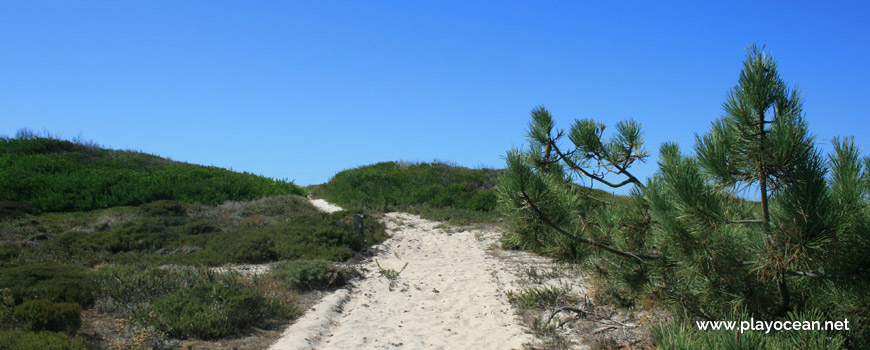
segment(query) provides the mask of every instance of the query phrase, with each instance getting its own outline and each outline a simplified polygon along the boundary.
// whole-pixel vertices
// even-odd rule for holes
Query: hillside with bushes
[[[249,200],[270,195],[288,194],[305,195],[305,190],[291,182],[270,179],[247,173],[239,173],[217,167],[203,166],[174,161],[153,155],[139,152],[104,149],[92,144],[39,136],[31,132],[19,132],[19,138],[0,138],[0,206],[2,211],[16,211],[13,207],[19,202],[17,211],[34,212],[82,211],[117,206],[134,206],[159,200],[175,200],[191,203],[217,204],[227,200]]]
[[[0,305],[0,349],[158,348],[167,349],[217,339],[249,349],[262,340],[248,335],[253,328],[274,331],[300,314],[300,295],[315,290],[337,288],[356,272],[339,263],[360,256],[368,245],[385,240],[385,229],[375,215],[365,214],[366,240],[353,235],[352,212],[323,213],[315,208],[296,184],[218,168],[176,162],[144,153],[103,149],[92,145],[46,137],[0,138]],[[225,265],[268,264],[272,267],[257,275],[226,271]]]

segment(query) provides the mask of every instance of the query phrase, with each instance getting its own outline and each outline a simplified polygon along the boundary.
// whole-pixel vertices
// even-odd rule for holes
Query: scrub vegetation
[[[367,245],[384,240],[384,226],[372,215],[365,215],[365,242],[353,235],[352,212],[322,213],[312,206],[295,184],[230,171],[175,162],[142,153],[108,150],[89,144],[43,137],[22,131],[19,138],[0,139],[0,183],[0,319],[0,349],[29,349],[36,344],[45,349],[120,348],[171,348],[183,342],[231,339],[238,342],[254,329],[273,329],[299,315],[299,295],[316,289],[335,288],[355,276],[352,268],[340,268],[334,263],[358,257]],[[277,263],[275,270],[255,275],[235,272],[225,266]]]

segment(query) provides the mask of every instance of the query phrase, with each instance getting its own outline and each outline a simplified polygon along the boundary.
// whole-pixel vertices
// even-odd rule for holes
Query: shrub
[[[182,203],[176,200],[159,200],[157,201],[141,205],[140,210],[144,215],[153,217],[172,216],[184,216],[187,210],[186,206]]]
[[[81,309],[79,305],[74,303],[53,303],[47,300],[41,299],[27,301],[16,307],[14,313],[15,318],[23,329],[33,331],[41,331],[45,330],[57,332],[64,332],[70,334],[75,333],[81,325],[80,314]]]
[[[201,221],[196,221],[185,224],[179,228],[181,233],[194,235],[212,233],[221,231],[220,228],[210,223]]]
[[[30,204],[6,200],[2,200],[0,203],[0,221],[19,218],[27,214],[36,214],[40,211],[36,207]]]
[[[9,350],[30,350],[34,349],[49,350],[86,350],[85,341],[81,336],[70,337],[63,333],[49,332],[51,331],[34,332],[15,330],[0,330],[0,349]]]
[[[13,324],[14,308],[15,304],[12,295],[11,291],[7,288],[2,288],[0,291],[0,329],[9,327]]]
[[[20,247],[16,245],[8,244],[0,245],[0,261],[6,261],[14,258],[19,256],[20,251]]]
[[[84,270],[75,266],[61,264],[44,263],[22,266],[9,265],[5,266],[0,265],[0,285],[8,286],[17,304],[34,299],[44,299],[59,303],[64,302],[76,303],[85,306],[90,306],[93,302],[94,297],[93,288],[89,282],[89,274]]]
[[[174,337],[211,339],[225,337],[236,333],[241,329],[260,323],[270,318],[290,316],[290,310],[252,290],[235,283],[203,283],[179,290],[156,300],[151,306],[142,310],[139,317],[145,323]]]
[[[191,285],[202,279],[200,270],[172,270],[155,267],[148,267],[133,265],[103,267],[94,273],[93,279],[96,289],[96,294],[103,301],[99,304],[103,310],[125,316],[130,316],[141,307],[150,301]]]
[[[150,252],[172,244],[179,235],[179,231],[183,231],[184,218],[175,217],[147,217],[126,222],[110,231],[96,232],[81,238],[80,242],[81,248],[97,251],[106,251],[113,254],[136,251],[143,252]]]
[[[354,277],[359,273],[355,270],[350,268],[342,268],[323,260],[296,260],[282,263],[272,269],[272,273],[277,277],[286,285],[296,289],[310,290],[313,289],[321,289],[343,285],[349,279]]]

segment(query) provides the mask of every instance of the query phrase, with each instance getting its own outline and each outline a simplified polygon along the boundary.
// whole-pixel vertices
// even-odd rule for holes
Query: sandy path
[[[471,231],[452,232],[446,227],[410,214],[389,212],[384,219],[391,237],[377,247],[377,260],[384,269],[400,270],[406,262],[408,267],[392,282],[382,275],[374,260],[368,261],[361,265],[365,278],[325,298],[285,331],[283,337],[270,349],[517,349],[532,341],[532,336],[526,333],[506,300],[503,292],[511,287],[499,278],[503,275],[502,261],[485,253],[497,232]]]

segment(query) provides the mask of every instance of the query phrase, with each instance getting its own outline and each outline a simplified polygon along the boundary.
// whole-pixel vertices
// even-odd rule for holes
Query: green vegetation
[[[0,285],[7,288],[16,305],[31,300],[42,299],[58,303],[75,303],[82,306],[89,306],[93,303],[94,297],[93,288],[88,282],[88,273],[83,269],[74,265],[51,263],[37,263],[25,265],[0,264]]]
[[[389,268],[384,268],[380,265],[378,260],[376,258],[375,261],[380,273],[389,280],[393,280],[397,279],[400,275],[407,267],[408,263],[406,262],[400,270],[397,270]]]
[[[0,313],[12,330],[52,330],[74,332],[80,322],[79,307],[92,308],[114,317],[131,320],[141,327],[151,327],[164,337],[208,339],[233,337],[250,327],[265,327],[299,314],[288,287],[301,291],[339,286],[354,275],[352,270],[339,268],[323,259],[346,261],[367,245],[385,239],[384,226],[371,215],[365,215],[366,243],[353,235],[352,212],[320,213],[303,196],[281,195],[244,202],[229,201],[217,206],[169,200],[157,201],[137,207],[120,207],[84,212],[29,215],[0,222],[0,230],[3,234],[3,259],[0,263],[0,285],[9,286],[4,293],[9,301]],[[286,285],[269,284],[267,277],[240,277],[235,274],[213,272],[207,267],[233,263],[269,263],[283,260],[272,273]],[[16,337],[40,337],[43,333],[8,333]],[[38,240],[31,239],[36,233],[41,236]]]
[[[229,263],[263,263],[283,260],[310,259],[347,260],[364,246],[352,233],[352,214],[348,212],[324,213],[317,211],[305,198],[293,195],[282,195],[246,202],[227,202],[219,206],[188,204],[176,201],[159,201],[146,204],[138,208],[117,208],[81,213],[50,214],[0,222],[0,227],[9,239],[2,252],[7,262],[18,264],[52,261],[76,265],[92,266],[102,263],[141,263],[199,265],[214,266]],[[36,274],[35,277],[12,275],[7,279],[21,278],[38,282],[45,276],[62,276],[78,269],[74,267],[58,267],[42,272],[38,271],[40,265],[34,265],[25,273],[15,269],[0,273],[0,280],[4,281],[4,274]],[[384,226],[369,215],[363,220],[367,230],[366,245],[385,239]],[[42,238],[37,245],[29,238],[38,233]]]
[[[506,294],[509,302],[523,308],[530,309],[554,309],[562,305],[571,304],[577,301],[576,297],[570,294],[569,290],[563,287],[543,286],[534,286],[525,288],[519,292],[509,291]]]
[[[337,287],[343,285],[350,279],[358,275],[357,271],[351,268],[341,267],[324,260],[296,260],[280,263],[273,268],[273,274],[286,285],[297,290],[302,290],[325,289]]]
[[[75,333],[81,325],[80,315],[81,309],[79,305],[74,303],[53,303],[47,300],[42,299],[26,301],[15,308],[14,316],[22,329],[33,331],[44,331],[63,332],[69,334]]]
[[[59,333],[47,331],[39,332],[35,332],[15,330],[0,330],[0,349],[9,350],[29,350],[33,349],[56,350],[86,350],[85,341],[81,336],[70,337],[63,333]]]
[[[85,318],[121,320],[133,334],[121,340],[123,347],[147,346],[143,342],[170,346],[180,339],[215,339],[233,337],[247,332],[252,327],[272,328],[300,314],[293,288],[300,291],[338,286],[355,275],[353,270],[341,268],[326,260],[343,261],[358,255],[368,245],[385,239],[384,225],[366,212],[366,240],[353,235],[352,212],[321,213],[302,195],[305,191],[294,184],[230,171],[175,162],[136,152],[104,150],[89,144],[60,140],[25,132],[13,139],[0,139],[0,284],[0,348],[44,348],[73,349],[84,348],[82,337],[73,337]],[[273,274],[250,276],[215,268],[220,265],[239,263],[270,263],[280,261]],[[118,327],[103,327],[98,337],[87,337],[88,346],[104,346],[99,338],[117,336]]]
[[[156,270],[152,268],[141,274],[136,271],[120,270],[109,272],[111,279],[103,278],[101,287],[117,305],[123,305],[145,324],[153,327],[173,337],[211,339],[230,336],[247,327],[264,324],[269,320],[294,316],[297,312],[294,305],[283,305],[242,284],[238,278],[231,274],[214,273],[204,269]],[[142,296],[140,291],[133,291],[142,287],[143,283],[152,287],[147,299],[132,299],[132,295]],[[143,305],[142,300],[152,300],[149,305]]]
[[[134,206],[159,200],[174,200],[214,204],[229,200],[249,200],[271,195],[286,194],[304,195],[304,190],[291,182],[273,180],[246,173],[238,173],[216,167],[209,167],[177,162],[144,153],[103,149],[95,146],[47,137],[41,137],[29,132],[20,132],[18,138],[0,138],[0,202],[0,214],[1,219],[19,211],[30,212],[26,204],[44,212],[79,211],[118,206]]]
[[[738,83],[726,99],[724,116],[714,122],[709,133],[698,136],[693,154],[684,154],[677,145],[668,142],[661,146],[658,172],[644,183],[631,174],[631,165],[647,157],[639,122],[618,122],[615,137],[604,139],[604,125],[592,120],[576,120],[568,131],[555,129],[552,115],[543,107],[534,109],[528,135],[532,145],[528,150],[508,152],[506,170],[498,182],[499,206],[509,233],[504,238],[506,245],[550,254],[592,266],[599,277],[598,300],[607,300],[619,306],[657,305],[671,309],[677,322],[660,326],[654,333],[661,346],[678,349],[809,348],[867,348],[870,344],[870,269],[870,235],[870,157],[862,158],[852,139],[834,139],[834,152],[824,158],[816,148],[803,117],[800,94],[780,79],[774,59],[754,46],[750,49]],[[735,320],[751,318],[769,320],[848,320],[856,326],[849,332],[777,332],[734,336],[735,332],[700,332],[693,330],[695,320]],[[592,180],[612,187],[633,186],[631,198],[616,201],[590,197],[571,181],[575,179]],[[761,205],[739,199],[736,194],[747,187],[760,189]]]
[[[448,221],[461,224],[476,222],[492,222],[498,218],[495,212],[496,196],[493,183],[500,171],[489,169],[472,169],[435,162],[431,163],[384,162],[343,171],[337,174],[327,183],[313,188],[312,195],[318,195],[345,208],[364,208],[382,211],[399,210],[420,214],[429,219]]]

